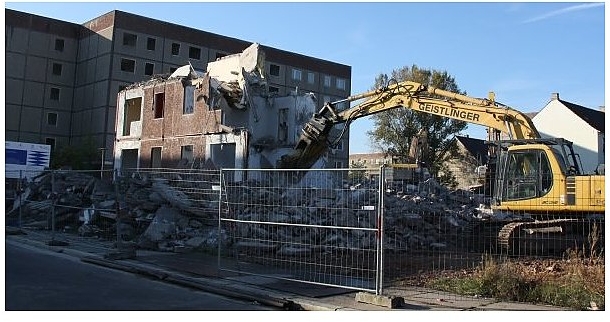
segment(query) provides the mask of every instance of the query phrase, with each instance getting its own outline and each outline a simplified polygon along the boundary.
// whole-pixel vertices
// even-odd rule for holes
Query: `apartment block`
[[[205,72],[208,64],[222,57],[242,52],[252,42],[224,36],[116,10],[94,18],[82,24],[76,24],[13,10],[5,9],[6,99],[5,114],[6,118],[5,139],[13,141],[49,144],[56,148],[66,145],[78,146],[88,144],[113,152],[116,139],[117,94],[129,85],[151,79],[158,75],[168,75],[189,63],[197,72]],[[351,67],[346,65],[262,45],[261,49],[267,54],[264,71],[270,92],[279,96],[312,93],[317,97],[317,107],[321,107],[325,101],[336,101],[350,96],[351,80]],[[348,166],[348,148],[330,154],[334,166]],[[114,162],[114,156],[107,152],[105,161]],[[346,147],[349,135],[344,136],[341,146]]]

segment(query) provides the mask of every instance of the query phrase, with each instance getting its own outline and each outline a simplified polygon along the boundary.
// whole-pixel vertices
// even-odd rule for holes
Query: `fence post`
[[[65,246],[69,245],[69,242],[62,240],[56,240],[56,206],[59,199],[59,193],[56,192],[55,177],[55,170],[51,170],[51,191],[50,198],[52,203],[51,212],[51,240],[47,242],[47,245],[52,246]]]
[[[23,184],[22,186],[23,176],[23,170],[19,170],[19,180],[17,188],[18,193],[16,198],[19,206],[18,213],[18,225],[20,232],[22,228],[22,208],[25,202],[23,199],[24,189]]]
[[[114,176],[113,181],[115,192],[115,215],[116,235],[117,233],[116,246],[117,250],[114,252],[110,252],[104,255],[105,258],[110,259],[130,259],[136,257],[136,251],[134,247],[124,247],[122,239],[122,223],[122,216],[124,211],[126,211],[124,207],[122,207],[121,202],[119,187],[119,183],[118,169],[113,169]]]
[[[116,205],[116,218],[115,225],[116,223],[117,244],[117,248],[120,252],[123,249],[121,233],[121,217],[122,217],[121,213],[122,209],[121,210],[120,196],[118,184],[119,185],[118,175],[115,172],[115,178],[114,182]]]
[[[52,203],[51,214],[51,239],[53,242],[55,235],[55,214],[56,210],[55,208],[57,200],[57,195],[55,189],[55,172],[53,169],[51,172],[51,199]]]
[[[217,244],[218,242],[217,249],[217,268],[218,270],[221,266],[221,233],[222,203],[222,197],[223,177],[223,169],[219,169],[219,178],[218,182],[219,186],[218,189],[219,193],[218,200],[218,229]]]
[[[384,220],[383,215],[384,211],[385,179],[385,174],[386,164],[384,164],[380,167],[379,186],[379,199],[377,216],[378,242],[378,250],[377,257],[378,259],[377,264],[378,278],[377,282],[376,295],[382,295],[383,289],[383,268],[384,270],[383,259],[384,246],[383,243],[384,239],[383,222]]]

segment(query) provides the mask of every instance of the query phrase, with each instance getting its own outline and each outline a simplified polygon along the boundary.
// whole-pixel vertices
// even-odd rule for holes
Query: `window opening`
[[[163,118],[164,114],[164,100],[165,94],[163,93],[156,93],[154,99],[154,118],[158,119],[159,118]]]

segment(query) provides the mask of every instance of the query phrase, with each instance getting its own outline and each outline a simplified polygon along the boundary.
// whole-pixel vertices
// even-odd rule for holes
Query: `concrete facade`
[[[387,164],[392,164],[393,162],[391,157],[382,152],[375,152],[371,153],[357,153],[349,155],[349,168],[364,168],[366,178],[378,178],[380,174],[380,169],[382,165]]]
[[[6,140],[36,143],[48,143],[58,147],[65,145],[78,146],[90,140],[93,146],[114,150],[117,93],[129,85],[148,79],[157,74],[169,74],[185,64],[191,64],[196,71],[204,72],[208,64],[222,57],[240,52],[252,43],[236,39],[115,10],[80,25],[12,10],[5,8],[6,66]],[[352,67],[345,65],[261,45],[266,54],[265,70],[270,91],[279,96],[285,96],[298,89],[298,95],[311,92],[318,97],[318,107],[323,106],[323,100],[337,101],[350,95]],[[348,149],[331,156],[340,162],[347,163]],[[107,161],[113,161],[112,155],[106,155]],[[343,139],[347,148],[348,135]]]

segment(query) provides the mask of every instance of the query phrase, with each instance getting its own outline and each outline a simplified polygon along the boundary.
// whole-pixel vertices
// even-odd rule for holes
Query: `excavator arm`
[[[410,81],[394,83],[378,89],[349,97],[343,100],[331,103],[327,102],[311,119],[304,127],[301,136],[292,153],[281,157],[279,167],[286,169],[299,169],[310,168],[326,151],[330,147],[337,143],[351,122],[359,118],[397,108],[408,108],[419,112],[426,113],[486,126],[507,134],[510,139],[532,139],[540,137],[530,118],[516,110],[495,102],[494,94],[490,92],[490,97],[486,99],[475,98]],[[339,124],[345,124],[340,137],[332,142],[328,138],[332,128]],[[355,106],[342,111],[335,110],[337,105],[345,102],[349,103],[356,102]]]

